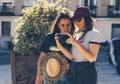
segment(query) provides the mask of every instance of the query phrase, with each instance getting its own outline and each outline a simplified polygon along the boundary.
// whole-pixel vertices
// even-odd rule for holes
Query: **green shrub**
[[[48,33],[51,26],[55,19],[59,13],[60,12],[71,12],[68,8],[62,7],[60,5],[60,0],[57,0],[55,4],[50,4],[45,0],[39,0],[39,3],[33,3],[33,6],[32,7],[23,9],[21,13],[22,13],[22,15],[19,19],[15,20],[19,23],[18,24],[16,28],[17,35],[14,39],[13,42],[15,46],[14,47],[14,51],[17,52],[18,55],[27,55],[25,56],[32,55],[39,55],[39,49],[41,42],[46,34],[47,33]]]

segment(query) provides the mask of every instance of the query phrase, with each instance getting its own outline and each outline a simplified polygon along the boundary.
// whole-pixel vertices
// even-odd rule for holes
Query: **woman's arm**
[[[91,62],[95,61],[100,47],[100,45],[91,43],[89,45],[89,50],[87,50],[84,48],[83,47],[81,44],[72,37],[68,39],[67,40],[66,42],[73,45],[77,47],[81,55],[85,57],[89,62]]]
[[[55,34],[55,38],[57,46],[61,51],[69,60],[73,60],[73,56],[72,55],[68,50],[63,47],[59,41],[59,37],[56,35]]]
[[[61,51],[69,60],[73,60],[73,56],[72,55],[68,50],[63,47],[59,41],[56,41],[57,46]]]
[[[90,62],[92,62],[96,60],[98,52],[99,52],[100,45],[96,44],[89,44],[89,50],[84,49],[80,44],[76,44],[76,46],[80,52],[82,56],[83,56]]]
[[[37,65],[37,71],[35,84],[42,84],[42,79],[40,75],[40,64],[42,60],[42,59],[45,55],[44,51],[43,53],[42,51],[41,53],[38,60]]]

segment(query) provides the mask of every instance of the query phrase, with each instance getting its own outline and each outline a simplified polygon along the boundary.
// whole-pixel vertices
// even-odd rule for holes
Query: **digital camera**
[[[68,35],[62,34],[57,34],[57,35],[59,38],[60,43],[65,43],[65,41],[70,37]]]

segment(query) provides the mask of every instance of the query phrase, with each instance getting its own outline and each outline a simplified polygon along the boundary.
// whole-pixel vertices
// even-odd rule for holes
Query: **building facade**
[[[96,20],[95,26],[101,33],[104,41],[105,40],[111,40],[113,38],[120,38],[120,33],[119,35],[120,29],[120,0],[62,0],[61,3],[61,5],[70,9],[73,11],[77,8],[77,7],[86,5],[85,6],[89,7],[91,14]],[[16,27],[18,23],[15,22],[15,19],[19,18],[21,15],[21,11],[23,8],[30,7],[32,6],[32,2],[34,1],[37,2],[37,0],[0,0],[0,49],[10,49],[10,46],[12,41],[16,35],[15,30]],[[50,4],[55,3],[56,0],[48,0]]]

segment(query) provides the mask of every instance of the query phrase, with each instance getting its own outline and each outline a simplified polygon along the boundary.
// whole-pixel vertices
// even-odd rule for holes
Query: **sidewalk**
[[[0,65],[0,84],[12,84],[12,80],[10,79],[12,79],[11,74],[11,65]]]
[[[5,55],[10,53],[10,51],[8,50],[0,50],[0,54],[1,54]]]
[[[0,84],[12,84],[12,80],[11,71],[10,58],[9,54],[10,56],[10,51],[8,50],[0,50]]]
[[[100,52],[97,59],[96,64],[97,69],[98,73],[98,84],[120,84],[120,75],[118,75],[116,71],[115,66],[112,65],[108,63],[107,59],[104,55],[106,54],[104,52]],[[12,84],[11,69],[11,65],[10,64],[8,65],[0,65],[0,84]]]
[[[8,50],[0,50],[0,65],[6,65],[10,64],[10,51]]]
[[[116,71],[116,67],[111,64],[108,62],[108,58],[104,55],[106,55],[106,49],[104,46],[103,48],[105,48],[105,49],[103,49],[101,48],[99,53],[98,56],[96,63],[96,65],[98,73],[98,84],[120,84],[120,75],[118,75]]]

